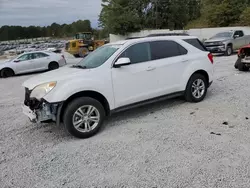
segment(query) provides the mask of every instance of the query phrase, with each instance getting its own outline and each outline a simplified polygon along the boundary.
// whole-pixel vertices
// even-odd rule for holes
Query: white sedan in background
[[[34,72],[48,70],[52,70],[57,69],[62,66],[66,65],[66,61],[63,55],[45,51],[36,51],[34,52],[24,53],[13,59],[9,60],[2,64],[0,64],[0,77],[4,77],[4,78],[13,76],[19,74]]]

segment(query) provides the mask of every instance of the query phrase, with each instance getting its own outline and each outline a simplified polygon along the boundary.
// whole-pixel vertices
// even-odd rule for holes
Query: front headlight
[[[46,83],[36,86],[31,93],[30,97],[32,98],[36,98],[36,99],[40,100],[47,94],[56,86],[56,82],[48,82],[50,83]]]
[[[217,44],[222,46],[223,45],[225,44],[222,42],[218,42]]]

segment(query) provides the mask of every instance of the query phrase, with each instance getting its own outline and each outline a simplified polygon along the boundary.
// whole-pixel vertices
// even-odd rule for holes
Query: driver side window
[[[22,55],[22,56],[18,58],[18,60],[23,61],[31,60],[32,58],[32,54],[24,54],[26,55]]]
[[[235,32],[234,36],[243,37],[244,35],[242,31],[235,31]]]
[[[142,43],[136,44],[132,46],[127,49],[121,54],[119,58],[126,57],[130,59],[131,63],[132,64],[144,62],[150,61],[151,59],[150,46],[148,42],[144,42],[146,43]]]

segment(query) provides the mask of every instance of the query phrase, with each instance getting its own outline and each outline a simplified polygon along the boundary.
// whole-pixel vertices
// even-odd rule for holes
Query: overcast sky
[[[5,25],[19,25],[24,26],[35,25],[44,26],[52,24],[54,21],[60,24],[67,23],[71,23],[80,19],[85,20],[83,19],[88,19],[92,22],[92,27],[97,27],[98,23],[98,16],[101,10],[101,0],[0,0],[0,26]]]

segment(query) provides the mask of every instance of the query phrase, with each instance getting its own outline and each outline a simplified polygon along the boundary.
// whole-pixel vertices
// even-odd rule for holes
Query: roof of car
[[[36,51],[34,51],[26,52],[22,53],[24,54],[37,53],[51,53],[48,51],[42,50],[38,51],[40,50]]]
[[[186,35],[188,36],[184,35],[186,36],[182,35],[184,36],[157,36],[157,37],[155,36],[149,37],[135,38],[127,40],[123,40],[111,43],[108,44],[113,45],[124,45],[126,43],[133,43],[143,41],[149,41],[162,40],[160,39],[165,40],[173,40],[178,39],[176,40],[181,39],[181,40],[186,39],[194,39],[198,38],[194,36],[190,36]]]

